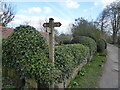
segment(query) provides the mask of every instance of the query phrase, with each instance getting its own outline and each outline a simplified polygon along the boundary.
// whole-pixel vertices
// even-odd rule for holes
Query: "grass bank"
[[[79,71],[77,75],[73,81],[71,81],[70,86],[69,84],[68,88],[72,88],[70,89],[75,88],[97,88],[98,86],[98,82],[100,78],[101,74],[102,76],[103,65],[106,61],[106,59],[105,55],[107,55],[107,50],[103,51],[105,52],[99,53],[98,53],[94,56],[93,56],[92,60],[85,65],[81,70],[82,71]]]

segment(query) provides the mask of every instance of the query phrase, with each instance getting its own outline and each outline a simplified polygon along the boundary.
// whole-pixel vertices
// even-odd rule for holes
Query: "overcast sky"
[[[48,21],[48,18],[52,17],[57,22],[61,22],[62,24],[62,26],[58,28],[56,28],[59,32],[60,33],[70,33],[69,26],[69,24],[72,24],[76,18],[83,17],[88,20],[96,20],[96,19],[101,12],[105,7],[107,5],[116,0],[60,0],[41,0],[11,0],[12,3],[15,8],[16,12],[14,20],[9,24],[9,27],[15,27],[21,25],[19,24],[24,24],[25,22],[29,22],[30,25],[33,26],[39,30],[39,23],[40,21],[43,22],[46,20]]]

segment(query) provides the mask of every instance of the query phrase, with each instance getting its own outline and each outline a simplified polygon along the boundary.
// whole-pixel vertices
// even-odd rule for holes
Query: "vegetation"
[[[97,40],[97,51],[100,52],[104,51],[105,50],[107,45],[106,46],[106,42],[102,39],[98,39],[100,40]]]
[[[95,41],[91,38],[83,36],[76,36],[78,37],[74,37],[72,41],[72,43],[79,43],[89,47],[90,51],[91,56],[92,55],[96,53],[95,52],[97,51],[97,45]]]
[[[71,40],[69,39],[65,39],[61,42],[64,44],[71,44]]]
[[[16,71],[19,72],[20,75],[25,75],[25,77],[31,78],[36,80],[39,83],[50,84],[54,81],[52,75],[56,76],[54,74],[55,70],[56,71],[56,72],[60,70],[56,70],[55,69],[52,64],[53,63],[50,63],[46,54],[47,50],[47,46],[45,42],[45,40],[39,33],[36,29],[30,26],[23,26],[21,25],[15,29],[13,34],[7,38],[8,39],[3,40],[3,48],[2,46],[3,51],[2,60],[3,60],[2,65],[5,67],[11,68],[15,68]]]
[[[72,73],[75,67],[77,66],[84,60],[89,56],[89,48],[80,44],[73,44],[69,45],[57,46],[55,49],[55,67],[59,69],[61,72],[61,74],[59,78],[58,77],[58,82],[62,82],[66,80]]]
[[[120,29],[120,17],[119,19],[120,15],[120,1],[118,0],[114,2],[109,5],[107,5],[105,9],[104,9],[100,15],[100,16],[98,20],[98,22],[102,29],[101,29],[103,32],[103,28],[105,33],[107,29],[107,31],[112,31],[112,43],[115,44],[117,43],[117,35]],[[102,23],[102,24],[99,23],[103,22]]]
[[[2,58],[3,62],[2,66],[9,69],[9,71],[13,69],[19,74],[18,76],[24,75],[25,77],[30,78],[36,80],[36,82],[48,85],[50,85],[54,82],[62,82],[68,78],[72,73],[74,68],[78,65],[90,55],[89,50],[89,48],[83,45],[79,44],[66,45],[60,46],[56,46],[55,51],[55,67],[49,62],[48,57],[48,47],[45,41],[45,40],[39,33],[36,29],[30,26],[26,26],[22,25],[15,29],[13,34],[6,39],[3,40],[3,56]],[[9,83],[8,84],[9,86]]]
[[[56,42],[58,42],[60,44],[70,44],[71,43],[72,35],[66,34],[62,34],[58,35],[56,29],[55,31],[55,38]]]
[[[79,71],[77,75],[73,81],[71,81],[70,85],[68,87],[69,89],[76,88],[95,88],[100,87],[98,85],[99,77],[100,77],[102,73],[102,69],[104,62],[105,64],[106,58],[107,57],[97,55],[92,57],[94,58],[89,62]],[[104,54],[105,56],[107,53],[105,49],[104,53],[98,53],[102,55]]]
[[[2,14],[0,16],[0,26],[2,23],[2,26],[7,26],[8,22],[9,23],[14,19],[15,15],[15,10],[13,6],[11,5],[13,4],[2,2],[0,3],[1,5],[1,10]]]
[[[94,23],[95,22],[89,22],[83,18],[77,18],[79,19],[75,19],[75,23],[73,25],[72,29],[72,33],[73,37],[80,36],[85,36],[90,37],[96,41],[97,40],[102,37],[101,31],[98,29],[97,28]]]
[[[66,34],[60,34],[60,36],[56,30],[55,31],[55,39],[59,44],[61,46],[56,46],[55,49],[55,63],[53,67],[53,64],[49,61],[48,52],[48,47],[45,40],[39,33],[35,28],[27,25],[22,25],[18,27],[15,29],[13,34],[6,39],[3,40],[3,47],[2,45],[3,53],[2,57],[3,63],[2,61],[3,68],[14,69],[18,73],[19,73],[18,77],[20,78],[22,74],[23,75],[28,78],[34,79],[39,84],[52,85],[53,82],[58,83],[64,82],[72,74],[74,69],[81,63],[86,59],[92,55],[95,55],[91,61],[86,64],[78,74],[74,80],[73,80],[69,86],[69,88],[94,88],[98,87],[97,85],[97,81],[102,72],[102,67],[106,59],[107,50],[106,51],[107,45],[106,39],[110,41],[108,42],[117,43],[119,47],[120,45],[120,37],[119,33],[120,27],[120,17],[119,19],[120,13],[120,8],[119,10],[120,3],[119,1],[115,1],[109,5],[102,11],[97,20],[98,21],[89,21],[82,18],[75,19],[75,23],[73,24],[71,29],[72,31],[72,35]],[[10,22],[11,22],[15,15],[14,14],[14,9],[13,11],[11,6],[12,5],[2,4],[2,15],[0,15],[2,24],[0,25],[6,26]],[[15,86],[8,83],[8,84],[3,87],[5,88],[13,88],[17,86]],[[45,31],[46,29],[42,27],[41,31]],[[112,30],[112,33],[108,33],[109,30]],[[109,35],[112,34],[112,37]],[[4,69],[3,72],[5,72]],[[10,16],[8,15],[11,14]]]

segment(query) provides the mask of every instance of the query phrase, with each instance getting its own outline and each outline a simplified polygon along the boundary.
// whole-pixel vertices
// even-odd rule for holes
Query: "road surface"
[[[118,48],[116,46],[109,44],[108,43],[107,51],[108,49],[107,61],[104,66],[103,68],[104,68],[102,77],[101,78],[99,83],[99,87],[102,88],[118,88],[119,87],[120,89],[120,82],[118,87],[118,71],[119,73],[118,66]]]

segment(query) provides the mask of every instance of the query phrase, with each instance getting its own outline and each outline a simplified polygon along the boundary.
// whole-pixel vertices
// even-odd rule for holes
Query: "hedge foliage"
[[[72,73],[75,67],[77,66],[90,55],[90,51],[88,47],[81,44],[72,44],[60,46],[56,46],[55,49],[55,66],[51,65],[53,64],[49,62],[48,55],[48,47],[45,41],[45,40],[34,27],[29,26],[25,26],[21,25],[15,29],[13,34],[6,39],[3,40],[3,57],[2,55],[3,64],[1,64],[5,67],[11,68],[15,68],[17,72],[18,72],[23,75],[24,75],[28,78],[35,79],[37,83],[38,82],[44,84],[50,85],[51,84],[54,82],[62,82],[66,80]]]
[[[70,45],[57,46],[55,49],[55,67],[57,68],[62,72],[59,78],[58,77],[58,82],[62,82],[68,78],[72,73],[74,68],[77,66],[84,60],[89,56],[89,48],[81,44],[70,44],[72,45],[68,44]]]
[[[101,39],[97,40],[97,50],[98,52],[102,52],[103,50],[107,48],[107,44],[105,40],[104,39]]]
[[[71,40],[69,39],[65,39],[61,42],[64,44],[71,44]]]
[[[52,75],[54,75],[58,70],[55,69],[51,63],[50,63],[46,54],[47,50],[47,45],[45,41],[45,40],[34,27],[29,26],[25,26],[21,25],[15,29],[13,34],[7,38],[8,39],[3,40],[3,48],[2,46],[3,52],[2,58],[3,62],[3,66],[11,68],[15,68],[16,70],[17,71],[25,75],[26,77],[31,78],[36,80],[37,82],[46,84],[50,84],[54,81]]]
[[[93,54],[97,51],[97,45],[95,41],[91,38],[84,36],[77,36],[73,38],[72,43],[78,43],[88,46],[90,50],[90,54],[92,55]]]

